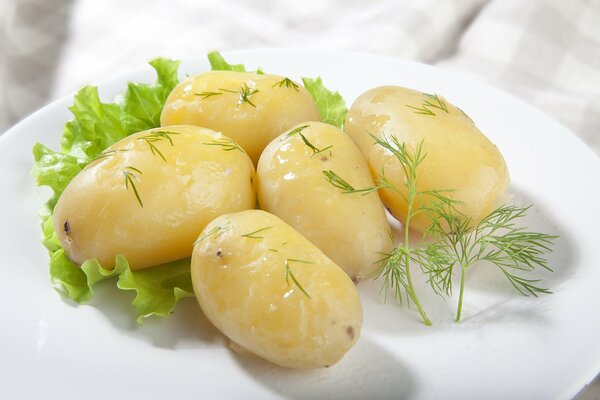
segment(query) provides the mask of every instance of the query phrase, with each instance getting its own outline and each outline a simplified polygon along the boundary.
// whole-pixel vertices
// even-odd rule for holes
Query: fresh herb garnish
[[[292,88],[299,92],[299,86],[287,77],[277,82],[271,87],[281,87]]]
[[[159,142],[166,139],[173,148],[174,143],[170,135],[176,135],[180,134],[176,132],[162,131],[156,131],[152,133],[136,139],[138,140],[145,141],[148,145],[153,155],[159,155],[164,162],[166,159],[162,153],[154,143]]]
[[[132,188],[134,194],[139,204],[143,209],[143,203],[136,186],[136,182],[141,183],[140,177],[136,174],[144,174],[141,170],[131,166],[126,166],[122,171],[125,181],[125,187],[127,191],[130,188]]]
[[[274,227],[270,226],[269,227],[265,227],[246,234],[241,235],[242,237],[254,239],[264,239],[264,236],[258,236],[257,234],[259,233],[270,229]]]
[[[320,149],[312,144],[302,133],[299,133],[299,135],[304,144],[314,153],[310,156],[312,157],[327,150],[331,149],[334,145],[330,145]]]
[[[281,141],[286,140],[294,135],[299,133],[303,131],[305,129],[309,127],[309,125],[303,125],[301,126],[296,128],[290,131],[284,136],[279,140]]]
[[[364,188],[356,189],[332,170],[323,170],[322,172],[325,176],[326,180],[332,185],[337,188],[341,190],[343,194],[347,194],[360,193],[367,194],[373,192],[384,186],[376,186]]]
[[[437,114],[431,109],[437,109],[444,112],[449,113],[445,102],[440,99],[437,94],[430,94],[424,93],[422,94],[428,98],[423,101],[421,107],[417,107],[410,105],[405,106],[414,110],[416,114],[419,114],[435,116]]]
[[[237,104],[238,107],[242,105],[243,103],[247,103],[256,109],[256,105],[249,98],[260,91],[254,88],[249,87],[245,82],[242,86],[239,91],[232,90],[220,88],[221,91],[224,92],[239,94],[239,98]]]
[[[452,279],[454,268],[460,268],[460,289],[456,317],[457,322],[461,318],[466,272],[477,263],[486,261],[499,268],[510,283],[520,294],[527,296],[535,296],[552,293],[547,289],[539,285],[540,279],[527,279],[517,274],[534,271],[538,267],[552,271],[543,255],[551,251],[553,243],[557,236],[536,232],[532,232],[516,225],[516,221],[524,217],[530,207],[504,206],[497,208],[472,228],[470,219],[438,205],[429,210],[433,222],[426,232],[432,236],[434,241],[417,252],[417,260],[428,275],[431,286],[436,293],[450,296],[452,292]]]
[[[224,233],[232,229],[233,228],[230,222],[227,223],[222,225],[219,225],[215,226],[208,231],[201,235],[194,243],[194,245],[195,245],[209,237],[213,237],[217,238]]]
[[[206,99],[213,96],[221,95],[224,93],[220,92],[200,92],[198,93],[194,93],[195,96],[198,96],[202,98],[202,99]]]
[[[407,204],[406,217],[404,223],[404,242],[381,259],[382,267],[377,274],[377,278],[384,276],[384,289],[387,296],[389,288],[394,291],[394,296],[402,305],[404,301],[414,304],[426,325],[432,324],[421,304],[414,287],[410,267],[413,256],[413,248],[410,243],[409,234],[411,219],[421,211],[421,207],[418,201],[425,193],[417,190],[418,178],[417,169],[424,159],[425,155],[422,150],[423,141],[417,145],[414,152],[410,152],[405,144],[398,141],[396,137],[392,135],[391,139],[373,137],[376,143],[390,151],[400,162],[405,177],[404,184],[407,190],[406,195],[387,180],[383,172],[380,178],[385,187],[392,189],[403,197]]]
[[[112,150],[104,151],[99,154],[90,161],[90,163],[98,160],[112,156],[118,153],[127,152],[130,150],[126,149],[114,149]]]
[[[206,142],[202,143],[205,145],[212,146],[217,146],[221,147],[224,151],[229,151],[238,150],[242,152],[244,152],[244,151],[237,143],[232,140],[228,138],[224,138],[221,140],[215,140],[211,142]]]
[[[473,227],[470,219],[464,216],[456,207],[462,203],[447,197],[451,190],[435,190],[421,191],[417,190],[418,168],[425,158],[422,140],[411,153],[405,144],[398,141],[394,135],[390,139],[373,137],[376,144],[388,149],[400,162],[404,175],[406,194],[385,178],[383,170],[378,188],[385,187],[398,193],[407,203],[407,211],[404,226],[404,241],[381,259],[382,267],[377,276],[384,277],[384,291],[391,289],[401,304],[405,301],[415,305],[426,325],[432,325],[419,301],[412,282],[410,264],[416,263],[428,277],[429,283],[436,293],[450,296],[452,292],[452,277],[455,266],[461,268],[460,289],[456,320],[461,319],[466,270],[481,261],[486,261],[499,268],[514,288],[523,295],[532,296],[550,293],[548,289],[541,287],[538,279],[528,279],[516,274],[533,271],[538,267],[551,271],[543,255],[551,251],[556,236],[530,231],[516,225],[516,221],[524,216],[529,207],[503,206],[495,210]],[[424,240],[419,246],[409,244],[409,232],[411,219],[421,213],[425,213],[431,222],[423,237],[430,237],[432,241]],[[344,190],[350,190],[342,183],[332,181]]]
[[[281,140],[287,139],[295,135],[298,135],[302,141],[313,153],[311,156],[312,157],[317,154],[321,153],[332,148],[333,144],[320,149],[311,143],[302,132],[305,129],[309,127],[309,125],[303,125],[296,128],[287,133]]]
[[[290,263],[294,262],[296,263],[313,264],[312,262],[296,259],[286,259],[285,262],[285,279],[288,286],[291,286],[289,281],[290,277],[293,282],[303,293],[305,295],[310,299],[311,297],[298,281],[294,275],[290,267]]]

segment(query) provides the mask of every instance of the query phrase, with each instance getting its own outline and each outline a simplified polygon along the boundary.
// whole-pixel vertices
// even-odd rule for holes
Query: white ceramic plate
[[[37,112],[0,137],[0,383],[0,398],[104,399],[109,398],[261,398],[340,398],[345,399],[384,398],[547,399],[572,397],[600,371],[600,262],[597,229],[600,219],[600,160],[565,128],[520,101],[476,81],[423,65],[389,58],[351,54],[308,51],[251,51],[226,54],[229,60],[296,78],[321,76],[328,87],[338,89],[350,104],[358,94],[377,85],[394,84],[442,94],[466,111],[504,154],[512,176],[510,190],[519,205],[535,204],[527,222],[532,228],[561,235],[550,261],[556,272],[540,275],[555,294],[532,300],[516,294],[491,267],[475,269],[468,277],[462,323],[453,323],[454,303],[429,294],[424,281],[416,282],[435,326],[424,327],[415,311],[384,303],[378,292],[379,283],[363,282],[360,287],[365,313],[364,328],[358,344],[335,367],[310,371],[296,371],[279,368],[259,360],[239,356],[228,349],[226,341],[200,313],[193,298],[182,302],[170,319],[151,319],[142,326],[135,325],[130,295],[112,289],[112,284],[101,284],[91,304],[79,307],[61,297],[49,284],[47,254],[40,241],[38,213],[48,193],[35,187],[30,171],[32,164],[31,147],[38,141],[57,149],[72,98],[62,99]],[[139,72],[100,84],[101,95],[106,101],[125,89],[125,81],[154,80],[149,66]],[[205,60],[183,62],[181,73],[195,73],[209,68]]]

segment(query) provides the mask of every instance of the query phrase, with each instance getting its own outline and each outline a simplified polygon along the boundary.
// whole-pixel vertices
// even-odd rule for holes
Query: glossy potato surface
[[[195,294],[204,313],[211,322],[234,343],[266,360],[281,366],[293,368],[313,368],[334,365],[354,345],[360,333],[362,322],[362,308],[355,286],[346,273],[304,237],[276,216],[260,210],[249,210],[218,217],[206,227],[196,243],[192,257],[192,280]]]
[[[495,208],[502,199],[509,183],[509,176],[506,164],[498,148],[482,133],[465,113],[440,96],[430,95],[403,87],[387,86],[370,90],[358,97],[349,111],[344,128],[366,157],[373,175],[378,176],[384,167],[386,177],[405,194],[404,173],[398,160],[391,152],[376,144],[370,135],[386,139],[395,136],[400,143],[405,143],[410,153],[414,151],[419,142],[423,141],[423,151],[427,155],[418,169],[418,191],[431,190],[454,189],[448,196],[464,203],[457,208],[476,223]],[[407,204],[400,194],[388,189],[380,189],[380,196],[392,215],[404,222],[407,210]],[[428,217],[423,213],[411,220],[411,228],[423,232],[429,224]]]
[[[296,124],[303,121],[320,119],[317,109],[310,95],[304,87],[276,75],[226,71],[211,71],[186,79],[176,86],[167,99],[161,115],[161,125],[188,124],[205,127],[221,132],[242,146],[256,165],[263,149],[272,139]]]
[[[304,235],[356,281],[370,277],[380,266],[378,262],[382,257],[382,253],[388,253],[392,247],[391,232],[383,206],[376,192],[368,193],[344,193],[343,189],[335,186],[336,182],[327,178],[326,173],[334,173],[355,189],[374,187],[367,163],[357,147],[343,131],[331,125],[319,122],[309,122],[298,125],[274,140],[264,150],[257,167],[258,195],[261,208],[278,216]]]
[[[116,254],[126,255],[132,269],[139,269],[191,256],[194,241],[204,226],[214,218],[224,213],[255,208],[254,168],[248,156],[229,139],[211,130],[192,126],[170,126],[136,133],[114,144],[81,171],[70,183],[60,197],[54,211],[54,226],[61,244],[73,262],[80,263],[96,257],[105,268],[113,268]],[[234,150],[226,151],[230,146],[234,146]]]

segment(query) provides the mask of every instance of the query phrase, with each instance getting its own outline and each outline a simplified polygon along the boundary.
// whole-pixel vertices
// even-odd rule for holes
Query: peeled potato
[[[191,126],[170,126],[136,133],[114,144],[81,171],[69,184],[60,197],[54,211],[54,226],[61,244],[72,261],[80,264],[95,257],[105,268],[113,268],[116,255],[126,255],[132,269],[144,268],[190,256],[195,239],[206,224],[220,214],[254,208],[256,200],[253,181],[255,173],[251,160],[234,142],[222,135],[208,129]]]
[[[402,194],[388,189],[380,189],[381,198],[394,217],[405,221],[407,211],[406,190],[404,184],[405,174],[398,159],[389,151],[374,142],[373,136],[388,140],[393,136],[407,145],[409,152],[413,152],[418,144],[423,140],[423,152],[427,154],[418,169],[417,191],[452,189],[446,196],[462,202],[457,208],[475,224],[493,210],[506,191],[509,181],[507,166],[497,147],[480,131],[466,114],[440,96],[427,94],[402,87],[386,86],[370,90],[358,97],[349,111],[344,129],[357,145],[368,161],[372,174],[378,176],[384,168],[386,178],[398,188]],[[424,212],[411,219],[411,228],[423,232],[431,222]],[[432,198],[424,198],[423,206],[427,204]]]
[[[166,100],[161,116],[161,125],[186,124],[201,126],[220,131],[238,143],[249,155],[256,165],[263,149],[272,139],[301,121],[320,119],[315,103],[305,88],[284,77],[274,75],[227,71],[212,71],[188,78],[175,87]]]
[[[383,206],[376,192],[368,193],[346,193],[327,178],[326,173],[334,173],[355,189],[369,188],[374,186],[367,163],[357,147],[345,133],[334,126],[318,122],[307,122],[296,126],[271,142],[263,152],[257,168],[258,194],[261,208],[278,216],[304,235],[356,281],[371,276],[377,269],[383,253],[388,253],[392,247],[392,237]]]
[[[289,368],[312,368],[334,365],[353,346],[359,335],[362,323],[362,308],[355,286],[347,275],[315,246],[291,227],[275,216],[261,210],[249,210],[219,217],[206,226],[195,245],[192,257],[191,275],[195,294],[204,313],[211,322],[235,344],[273,363]]]

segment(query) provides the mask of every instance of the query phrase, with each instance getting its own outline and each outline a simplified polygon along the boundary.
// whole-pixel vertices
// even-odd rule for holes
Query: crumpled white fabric
[[[567,126],[600,155],[600,0],[381,0],[377,1],[341,0],[320,1],[316,0],[234,0],[172,1],[150,0],[2,0],[0,8],[0,132],[35,109],[86,84],[97,82],[117,73],[137,68],[158,55],[179,58],[201,55],[212,49],[225,50],[264,47],[304,47],[348,50],[381,54],[416,60],[473,73],[544,111]]]

